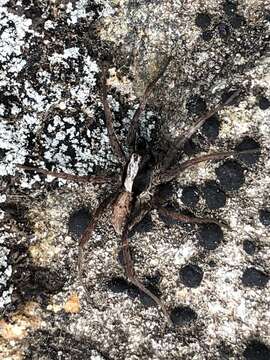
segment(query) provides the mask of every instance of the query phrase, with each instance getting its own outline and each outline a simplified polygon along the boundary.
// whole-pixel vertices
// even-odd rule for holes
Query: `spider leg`
[[[118,194],[118,190],[104,199],[96,209],[94,212],[92,221],[89,224],[84,231],[79,242],[78,257],[78,270],[79,280],[85,291],[88,296],[89,296],[89,292],[85,283],[83,280],[82,272],[83,262],[83,250],[85,245],[90,238],[98,222],[102,215],[111,204],[114,200]]]
[[[157,181],[156,181],[158,185],[164,183],[166,183],[174,179],[179,176],[182,172],[201,163],[202,162],[213,160],[222,160],[228,157],[232,156],[236,156],[240,154],[246,154],[259,152],[260,150],[256,149],[252,149],[250,150],[246,150],[235,152],[237,151],[218,152],[200,156],[192,159],[190,159],[182,163],[181,163],[177,166],[175,166],[158,174]]]
[[[170,55],[164,64],[161,68],[156,76],[147,86],[141,99],[138,107],[135,112],[130,124],[130,127],[128,133],[127,139],[127,143],[129,146],[133,146],[134,144],[137,131],[139,123],[139,119],[141,115],[145,108],[148,99],[154,88],[156,84],[161,78],[165,72],[172,58]]]
[[[165,316],[167,321],[170,326],[173,326],[169,313],[168,313],[166,308],[160,299],[156,296],[148,289],[145,286],[137,277],[135,273],[133,261],[131,257],[128,238],[128,225],[127,223],[122,233],[122,241],[124,270],[125,270],[128,280],[140,290],[151,298],[162,310]]]
[[[100,176],[93,176],[95,175],[89,176],[80,176],[67,173],[63,172],[58,172],[50,171],[40,168],[33,167],[19,164],[17,164],[16,167],[22,169],[27,170],[34,171],[41,174],[48,175],[58,178],[74,181],[83,182],[91,182],[95,184],[100,184],[113,182],[117,182],[117,177],[113,176],[114,177]]]
[[[105,68],[102,69],[101,88],[101,95],[105,115],[106,125],[110,142],[111,147],[114,154],[119,158],[122,163],[126,163],[126,157],[124,152],[118,140],[113,128],[112,112],[111,112],[107,97],[107,89],[106,76],[106,72]]]
[[[226,224],[222,222],[217,221],[213,219],[207,218],[194,217],[185,215],[173,210],[169,210],[165,208],[160,205],[156,204],[156,208],[158,212],[174,220],[180,221],[184,223],[199,224],[206,224],[212,223],[216,224],[220,226],[225,226],[226,228],[230,227]]]
[[[166,168],[168,168],[171,164],[175,157],[178,151],[182,148],[186,141],[190,139],[193,134],[205,123],[205,121],[231,103],[235,98],[239,96],[239,91],[236,91],[228,98],[226,102],[220,104],[210,111],[196,120],[194,124],[179,137],[175,140],[172,149],[170,149],[170,152],[166,160]]]

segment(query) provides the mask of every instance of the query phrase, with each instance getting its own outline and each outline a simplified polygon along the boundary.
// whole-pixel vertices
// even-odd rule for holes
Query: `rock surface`
[[[23,359],[158,360],[255,359],[256,353],[262,360],[269,357],[269,270],[270,146],[269,7],[264,0],[244,1],[116,0],[78,0],[68,1],[0,0],[0,119],[0,312],[0,359],[18,360]],[[209,123],[192,137],[181,161],[202,154],[246,147],[246,139],[260,147],[260,156],[204,163],[181,174],[170,190],[162,192],[177,208],[186,210],[181,190],[190,186],[201,189],[209,182],[217,182],[226,193],[225,205],[214,210],[199,195],[194,210],[197,216],[217,219],[230,226],[223,229],[211,226],[198,227],[179,226],[178,222],[164,223],[153,210],[146,223],[136,228],[130,238],[135,267],[140,279],[160,297],[166,306],[175,325],[174,329],[168,328],[162,313],[125,280],[123,270],[117,258],[120,250],[120,240],[110,225],[110,212],[104,215],[85,249],[83,272],[87,295],[79,281],[77,269],[78,235],[87,224],[88,209],[90,221],[94,209],[113,186],[71,182],[16,168],[16,164],[30,165],[50,170],[82,175],[120,173],[120,165],[110,148],[100,96],[99,84],[102,62],[109,66],[109,102],[113,113],[115,130],[121,142],[125,143],[128,127],[145,87],[170,55],[172,60],[165,75],[158,83],[141,118],[141,135],[160,158],[169,143],[191,126],[201,113],[225,100],[232,91],[239,90],[240,94],[233,104],[220,111],[214,123]],[[197,287],[186,287],[179,279],[179,271],[191,263],[203,270],[203,279]],[[256,251],[252,256],[242,248],[246,238],[256,242]],[[73,216],[85,208],[81,222]],[[150,281],[157,273],[161,274],[157,283]],[[215,229],[218,237],[210,234]]]

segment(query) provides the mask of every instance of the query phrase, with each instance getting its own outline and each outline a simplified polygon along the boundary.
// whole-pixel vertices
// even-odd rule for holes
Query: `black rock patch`
[[[215,181],[208,181],[202,189],[203,195],[205,199],[207,207],[210,209],[217,209],[225,206],[226,202],[226,195],[219,187]]]
[[[244,172],[242,168],[236,161],[232,160],[227,160],[220,166],[215,170],[217,177],[222,188],[226,191],[230,191],[237,190],[244,184],[245,180]]]
[[[253,341],[249,342],[246,348],[243,353],[244,358],[247,360],[269,360],[270,358],[270,348],[261,342],[256,340],[251,340]]]
[[[269,280],[269,276],[263,272],[253,267],[249,268],[247,268],[244,272],[242,276],[242,282],[244,286],[249,287],[255,287],[262,288],[266,286]]]
[[[270,100],[267,98],[263,96],[261,96],[258,101],[259,108],[262,110],[265,110],[269,108],[270,106]]]
[[[77,210],[71,214],[68,224],[68,230],[71,235],[76,239],[79,239],[82,235],[84,231],[87,227],[91,220],[91,214],[89,210],[85,208],[84,208]]]
[[[259,210],[259,217],[260,221],[263,225],[268,227],[269,225],[270,227],[270,211],[266,209],[263,209]]]
[[[260,144],[253,139],[249,137],[245,137],[241,142],[241,143],[237,145],[235,149],[238,153],[239,151],[252,150],[258,150],[258,152],[254,153],[240,154],[238,155],[238,159],[242,161],[246,166],[255,164],[258,160],[260,155],[259,148],[260,150]]]
[[[218,136],[219,134],[220,127],[220,123],[217,116],[215,115],[214,115],[207,120],[206,120],[202,127],[202,133],[210,142],[214,142]]]
[[[209,27],[211,23],[211,19],[209,15],[206,13],[200,13],[196,15],[195,22],[196,26],[197,26],[204,30]]]
[[[187,207],[194,208],[197,204],[199,200],[199,192],[197,187],[193,186],[186,186],[188,187],[184,187],[182,191],[181,200]]]
[[[181,268],[180,273],[180,279],[183,284],[188,287],[193,288],[197,288],[200,284],[203,278],[203,272],[201,268],[199,266],[191,264],[189,264]]]
[[[191,95],[187,101],[186,106],[190,114],[194,114],[197,115],[201,114],[206,111],[207,108],[206,105],[205,101],[198,95]]]
[[[256,246],[254,242],[250,240],[244,240],[243,243],[243,249],[246,253],[250,255],[254,255],[254,254],[256,250]]]
[[[201,226],[199,232],[199,244],[203,247],[208,250],[215,250],[220,244],[224,237],[223,231],[219,225],[213,223],[209,223]]]
[[[170,315],[172,322],[176,325],[182,326],[190,323],[196,320],[197,319],[197,315],[196,312],[189,307],[187,306],[180,306],[175,308],[171,311],[171,315]]]

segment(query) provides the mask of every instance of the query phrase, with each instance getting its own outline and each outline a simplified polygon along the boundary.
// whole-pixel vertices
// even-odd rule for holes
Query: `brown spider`
[[[152,159],[145,149],[138,149],[138,130],[140,117],[145,108],[148,98],[156,84],[165,72],[171,60],[169,57],[156,76],[147,86],[131,121],[126,141],[131,153],[126,154],[118,140],[113,128],[112,114],[107,100],[106,69],[103,65],[101,80],[101,97],[104,109],[106,125],[112,151],[119,159],[121,166],[121,176],[79,176],[51,171],[24,165],[16,165],[20,168],[35,171],[39,173],[69,180],[96,184],[113,183],[117,189],[107,196],[94,211],[93,218],[83,233],[79,242],[78,268],[80,280],[87,292],[87,288],[82,280],[82,263],[83,248],[89,239],[102,214],[111,206],[112,210],[111,222],[117,234],[121,236],[122,244],[123,266],[127,277],[130,282],[154,300],[156,304],[160,306],[169,324],[173,325],[171,319],[162,301],[157,297],[137,278],[130,252],[128,236],[129,231],[151,210],[156,209],[163,215],[182,222],[199,224],[206,223],[220,223],[215,220],[188,216],[166,208],[162,204],[159,192],[160,185],[168,183],[179,176],[182,172],[202,162],[210,160],[219,160],[242,153],[249,153],[257,150],[247,150],[239,152],[232,151],[212,153],[190,159],[178,164],[179,155],[186,141],[203,125],[205,121],[234,100],[239,95],[237,91],[224,103],[219,105],[195,121],[191,128],[186,131],[174,141],[171,147],[167,152],[162,163]],[[143,189],[139,185],[140,181],[144,183]]]

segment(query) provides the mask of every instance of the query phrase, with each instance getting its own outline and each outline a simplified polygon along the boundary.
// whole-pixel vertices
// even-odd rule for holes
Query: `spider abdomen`
[[[118,196],[114,204],[113,205],[111,222],[117,234],[121,234],[131,210],[132,197],[132,193],[127,191],[122,191]]]

